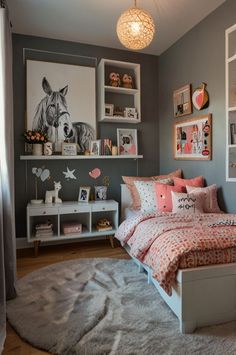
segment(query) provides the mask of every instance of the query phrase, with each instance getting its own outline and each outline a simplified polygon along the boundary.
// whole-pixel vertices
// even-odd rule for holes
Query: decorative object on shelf
[[[122,77],[122,87],[132,89],[133,87],[133,79],[131,75],[125,74]]]
[[[192,113],[192,109],[191,92],[191,85],[189,84],[178,89],[173,92],[174,115],[174,117],[179,117],[190,114]]]
[[[230,144],[236,144],[236,123],[231,123],[230,126]]]
[[[32,144],[32,154],[38,156],[43,154],[43,145],[48,139],[47,134],[40,130],[28,130],[24,132],[23,136],[25,140],[25,143],[30,144]]]
[[[118,155],[118,147],[114,145],[112,147],[112,155],[114,156]]]
[[[44,155],[48,156],[52,155],[53,151],[53,146],[52,142],[47,141],[49,142],[44,143]]]
[[[101,174],[101,170],[98,168],[94,168],[90,173],[89,171],[89,176],[94,179],[97,179]]]
[[[124,109],[121,107],[116,106],[114,109],[113,114],[115,116],[123,117],[124,115]]]
[[[206,83],[202,83],[197,89],[195,89],[192,95],[192,102],[194,106],[197,110],[201,110],[208,107],[209,105],[209,95],[206,89],[205,89],[207,85]]]
[[[76,65],[39,61],[31,60],[27,60],[27,74],[26,78],[27,84],[27,129],[40,130],[48,134],[48,138],[53,144],[53,150],[60,153],[62,144],[67,138],[71,142],[78,143],[79,152],[83,152],[89,148],[89,141],[96,139],[96,109],[95,100],[96,96],[95,87],[95,68]],[[53,88],[50,86],[53,82]]]
[[[81,234],[82,232],[82,224],[77,222],[63,222],[62,224],[62,228],[64,235],[75,234]]]
[[[53,225],[49,219],[46,223],[37,224],[35,227],[35,238],[43,238],[52,237],[53,235]]]
[[[107,186],[96,186],[94,187],[95,191],[95,199],[96,201],[101,200],[106,200],[107,198]]]
[[[229,167],[230,166],[232,168],[236,168],[236,163],[230,163]]]
[[[36,143],[38,144],[33,144],[32,151],[33,155],[39,156],[43,155],[43,145],[41,144]]]
[[[62,155],[69,156],[73,156],[77,155],[77,144],[75,143],[71,143],[63,142],[62,145]]]
[[[81,202],[88,202],[89,200],[90,193],[91,187],[87,186],[81,186],[79,190],[79,194],[78,201]]]
[[[90,154],[93,155],[101,155],[101,140],[92,140],[90,143]]]
[[[35,175],[35,199],[32,199],[30,202],[33,204],[39,204],[43,203],[43,199],[38,199],[38,179],[40,178],[42,182],[47,181],[45,180],[50,179],[50,172],[48,169],[33,167],[32,170],[32,174]]]
[[[137,118],[137,113],[136,108],[126,107],[124,111],[124,117],[128,118],[137,119],[138,117]]]
[[[174,158],[180,160],[211,160],[212,150],[211,146],[212,126],[211,114],[208,114],[178,122],[174,124]]]
[[[114,104],[105,104],[105,116],[113,116],[114,108]]]
[[[96,224],[96,229],[99,231],[107,231],[112,230],[112,225],[111,221],[106,218],[101,218],[103,219],[99,219]]]
[[[136,155],[138,154],[137,143],[137,130],[135,129],[122,129],[118,128],[117,131],[117,140],[118,150],[118,154],[123,155]]]
[[[136,6],[136,0],[134,2],[134,7],[130,8],[123,13],[121,15],[118,20],[116,28],[117,34],[120,41],[126,48],[136,50],[140,50],[150,45],[153,39],[155,31],[155,27],[154,22],[150,14],[146,11]]]
[[[68,167],[67,166],[67,171],[62,173],[66,176],[64,176],[66,180],[73,179],[77,179],[75,175],[74,176],[75,169],[71,170],[70,171]]]
[[[61,182],[55,182],[54,180],[54,190],[46,191],[45,198],[45,204],[50,204],[54,202],[55,203],[62,203],[62,201],[58,196],[58,194],[62,187],[61,184]]]
[[[112,141],[110,139],[106,138],[107,139],[103,139],[102,142],[102,154],[105,155],[112,155]]]
[[[89,156],[90,154],[90,150],[88,149],[87,148],[84,152],[85,157],[86,156]]]
[[[121,82],[119,73],[111,72],[109,75],[109,85],[115,87],[120,87]]]

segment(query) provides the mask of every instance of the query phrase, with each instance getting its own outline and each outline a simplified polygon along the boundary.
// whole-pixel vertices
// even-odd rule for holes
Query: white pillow
[[[157,205],[155,189],[155,181],[134,181],[135,187],[136,187],[139,194],[140,199],[141,203],[141,212],[157,212]]]
[[[172,197],[172,203],[173,207],[172,212],[176,213],[189,214],[193,214],[193,213],[197,214],[204,213],[204,212],[203,208],[205,200],[205,195],[203,192],[193,193],[188,193],[190,194],[184,193],[179,193],[171,191]]]
[[[204,212],[209,213],[222,213],[222,212],[219,207],[217,199],[217,186],[214,184],[207,187],[200,187],[186,186],[187,192],[188,193],[204,192],[205,194],[205,203],[203,207],[204,208]]]

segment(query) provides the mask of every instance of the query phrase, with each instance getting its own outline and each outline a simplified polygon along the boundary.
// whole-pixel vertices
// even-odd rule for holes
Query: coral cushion
[[[184,192],[184,188],[181,186],[172,186],[165,184],[163,184],[158,182],[156,183],[155,184],[156,196],[157,200],[158,212],[172,212],[172,198],[171,191],[178,192]]]
[[[139,194],[136,187],[134,183],[134,181],[158,181],[164,183],[170,183],[174,184],[172,179],[175,177],[181,177],[182,173],[181,169],[179,169],[167,175],[152,176],[150,177],[124,176],[121,176],[124,182],[130,191],[132,200],[132,205],[131,207],[136,210],[141,208],[141,204]],[[171,182],[170,181],[169,179],[171,179]]]
[[[193,192],[188,194],[186,193],[179,193],[171,191],[172,197],[172,201],[173,207],[172,212],[176,213],[191,214],[195,213],[196,214],[204,213],[203,207],[205,202],[205,194],[201,192],[195,193]]]
[[[187,193],[196,192],[201,192],[205,193],[205,202],[203,208],[204,208],[204,212],[209,213],[222,213],[222,212],[219,207],[217,199],[217,186],[214,184],[207,187],[202,188],[198,187],[190,186],[186,185]]]
[[[199,176],[191,179],[183,179],[178,177],[174,177],[173,179],[175,187],[176,186],[181,186],[185,188],[185,193],[186,191],[186,186],[202,187],[204,186],[204,178],[203,176]]]

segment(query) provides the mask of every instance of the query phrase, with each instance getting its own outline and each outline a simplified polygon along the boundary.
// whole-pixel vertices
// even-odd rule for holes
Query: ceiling
[[[116,23],[121,13],[134,4],[133,0],[7,0],[10,12],[10,16],[13,26],[13,32],[24,34],[71,41],[91,44],[120,49],[125,49],[120,43],[116,35]],[[154,19],[156,27],[156,32],[154,40],[149,47],[140,52],[158,55],[162,53],[193,27],[209,14],[226,1],[224,0],[137,0],[137,6],[143,8],[149,12]]]

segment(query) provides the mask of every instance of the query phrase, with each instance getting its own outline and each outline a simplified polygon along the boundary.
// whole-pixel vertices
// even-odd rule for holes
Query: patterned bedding
[[[174,285],[178,269],[223,263],[236,262],[236,215],[222,214],[195,214],[189,215],[170,213],[161,213],[159,214],[144,214],[132,217],[124,221],[120,226],[116,234],[116,238],[119,239],[122,245],[127,243],[130,247],[130,253],[135,257],[153,269],[153,277],[157,280],[168,295],[171,295],[172,285]]]

